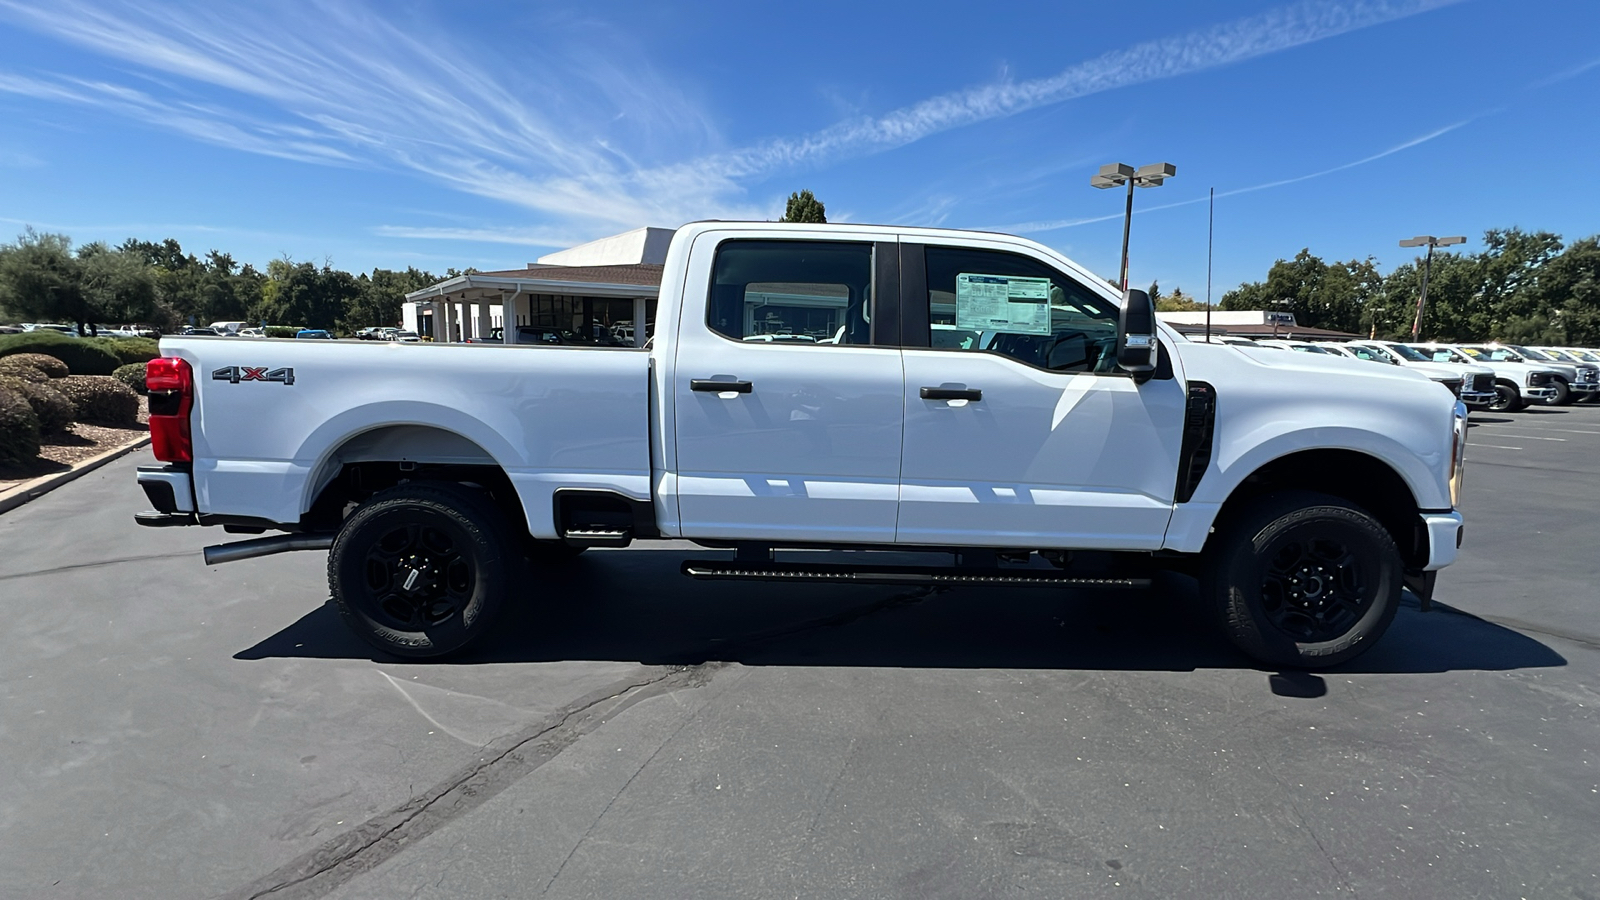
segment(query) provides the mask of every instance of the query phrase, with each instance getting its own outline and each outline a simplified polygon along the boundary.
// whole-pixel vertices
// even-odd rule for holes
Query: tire
[[[410,658],[437,658],[461,650],[487,629],[505,602],[515,565],[521,561],[511,530],[500,510],[480,491],[454,484],[412,482],[381,491],[346,519],[330,550],[328,568],[330,591],[344,621],[369,644],[393,655]]]
[[[1286,491],[1260,498],[1218,530],[1216,546],[1208,548],[1201,580],[1202,596],[1213,605],[1228,639],[1240,650],[1259,662],[1278,667],[1323,668],[1345,662],[1364,652],[1382,636],[1397,613],[1403,581],[1403,564],[1391,535],[1365,511],[1339,498],[1303,491]]]
[[[1489,410],[1495,412],[1516,412],[1521,410],[1527,405],[1516,385],[1508,381],[1496,381],[1494,388],[1497,397],[1488,406]]]
[[[1552,398],[1541,401],[1544,406],[1564,406],[1569,405],[1574,401],[1574,397],[1566,380],[1559,378],[1552,379],[1550,386],[1556,391],[1556,395]]]

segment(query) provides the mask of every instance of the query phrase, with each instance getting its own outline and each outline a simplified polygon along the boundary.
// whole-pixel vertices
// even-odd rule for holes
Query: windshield
[[[1358,345],[1346,345],[1346,351],[1360,359],[1393,364],[1394,358],[1385,350],[1374,346]]]
[[[1551,361],[1552,357],[1533,349],[1519,346],[1511,346],[1508,349],[1526,358],[1541,361]]]
[[[1540,351],[1544,356],[1561,361],[1572,362],[1579,361],[1575,354],[1553,349],[1545,349]]]
[[[1387,344],[1386,349],[1408,361],[1421,362],[1435,361],[1439,351],[1435,351],[1435,355],[1431,356],[1411,347],[1401,344]]]
[[[1580,360],[1587,362],[1600,362],[1600,355],[1591,351],[1581,350],[1569,350],[1568,353]]]
[[[1323,354],[1328,355],[1328,351],[1322,348],[1310,345],[1292,345],[1291,349],[1295,351],[1307,353]]]

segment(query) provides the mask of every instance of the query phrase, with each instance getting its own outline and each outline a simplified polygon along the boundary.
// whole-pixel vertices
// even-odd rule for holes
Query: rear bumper
[[[1459,512],[1425,512],[1421,516],[1428,538],[1428,561],[1423,570],[1427,571],[1435,571],[1450,565],[1456,560],[1462,536],[1463,518]]]
[[[137,472],[138,485],[142,488],[155,511],[166,515],[195,513],[191,474],[187,467],[167,466],[139,466]]]

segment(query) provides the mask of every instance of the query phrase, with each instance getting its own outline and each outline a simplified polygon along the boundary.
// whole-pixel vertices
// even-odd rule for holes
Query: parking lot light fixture
[[[1133,201],[1133,188],[1138,187],[1156,187],[1162,185],[1166,179],[1175,176],[1176,167],[1169,163],[1156,163],[1143,166],[1137,169],[1125,163],[1113,163],[1102,166],[1097,174],[1091,177],[1090,185],[1101,190],[1125,185],[1127,189],[1126,195],[1120,278],[1121,290],[1126,291],[1128,287],[1128,257]]]
[[[1419,340],[1420,325],[1424,310],[1428,289],[1432,255],[1435,247],[1462,244],[1467,239],[1463,236],[1453,236],[1440,238],[1429,235],[1422,235],[1402,240],[1398,244],[1403,248],[1408,248],[1424,246],[1428,247],[1417,307],[1410,339],[1414,342]]]

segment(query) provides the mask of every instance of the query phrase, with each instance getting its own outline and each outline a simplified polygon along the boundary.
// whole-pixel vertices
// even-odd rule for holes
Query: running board
[[[587,528],[577,527],[565,530],[562,534],[564,541],[572,546],[591,547],[627,547],[632,541],[632,529],[622,528],[589,527]]]
[[[681,573],[697,580],[720,581],[817,581],[834,583],[952,585],[1141,589],[1150,587],[1153,580],[1147,577],[1082,577],[1060,572],[1023,569],[976,569],[946,567],[835,565],[823,564],[786,563],[742,564],[736,561],[689,560],[683,563]]]

